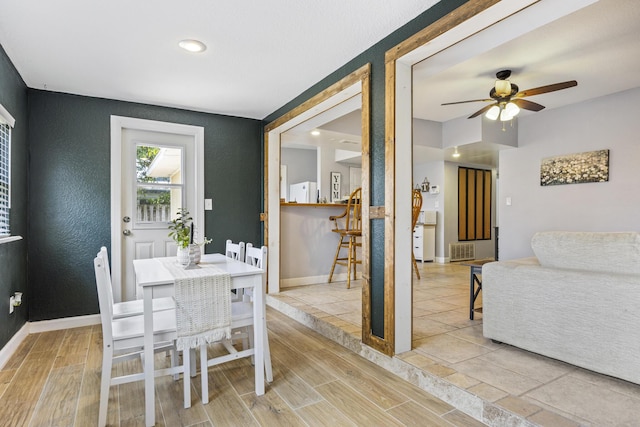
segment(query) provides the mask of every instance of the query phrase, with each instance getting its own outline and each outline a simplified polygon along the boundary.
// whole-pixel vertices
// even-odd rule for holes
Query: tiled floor
[[[422,279],[414,281],[414,320],[413,351],[398,355],[391,361],[380,358],[380,363],[421,384],[424,388],[458,407],[471,415],[492,425],[595,426],[640,426],[640,386],[599,374],[506,345],[496,344],[482,336],[482,313],[476,313],[474,321],[468,319],[469,268],[458,264],[419,264]],[[344,282],[289,288],[280,293],[269,297],[269,304],[300,319],[306,317],[306,323],[315,325],[316,329],[359,351],[361,317],[361,286],[356,280],[347,291]],[[341,336],[331,329],[336,327],[346,332]],[[409,369],[397,368],[400,363],[408,364]],[[416,370],[420,371],[419,380],[414,379]],[[480,296],[476,306],[482,305]]]

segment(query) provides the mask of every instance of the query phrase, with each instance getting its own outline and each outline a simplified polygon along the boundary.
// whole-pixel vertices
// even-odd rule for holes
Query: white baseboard
[[[29,333],[37,333],[65,329],[101,324],[100,314],[93,315],[88,315],[41,321],[33,322],[29,322]]]
[[[24,340],[29,334],[45,332],[63,329],[67,329],[92,325],[101,323],[100,314],[81,316],[33,322],[27,322],[7,343],[0,351],[0,369],[2,369]]]
[[[329,275],[310,276],[282,279],[280,281],[280,289],[287,288],[298,286],[315,285],[319,284],[328,283],[328,279]],[[335,282],[347,281],[347,273],[341,273],[339,274],[334,274],[332,279],[332,283]],[[360,279],[361,277],[360,271],[356,273],[356,279]]]
[[[15,334],[13,336],[1,350],[0,348],[0,369],[3,369],[7,362],[10,358],[15,352],[18,348],[22,342],[29,334],[29,324],[25,323],[21,329]]]

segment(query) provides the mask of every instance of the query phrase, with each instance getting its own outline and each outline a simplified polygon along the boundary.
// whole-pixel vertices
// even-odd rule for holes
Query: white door
[[[194,234],[198,237],[204,237],[202,204],[203,194],[199,194],[203,187],[202,154],[198,147],[198,135],[203,133],[202,128],[195,128],[196,132],[186,132],[183,125],[165,124],[158,126],[162,122],[151,122],[154,126],[144,123],[133,123],[121,126],[119,133],[119,154],[114,151],[112,134],[112,165],[119,165],[119,185],[115,185],[115,172],[112,168],[112,262],[114,298],[120,302],[137,298],[132,261],[136,259],[176,255],[176,245],[168,236],[168,222],[175,217],[178,210],[183,207],[188,209],[194,220]]]

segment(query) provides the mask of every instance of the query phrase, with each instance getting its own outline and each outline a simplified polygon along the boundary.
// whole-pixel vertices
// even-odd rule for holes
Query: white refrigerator
[[[289,194],[289,202],[306,203],[317,203],[317,199],[318,195],[317,190],[317,183],[315,182],[306,181],[299,183],[290,185]]]

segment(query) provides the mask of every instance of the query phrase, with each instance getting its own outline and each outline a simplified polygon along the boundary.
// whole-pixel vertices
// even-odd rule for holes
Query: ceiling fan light
[[[510,102],[506,104],[505,109],[506,113],[512,118],[516,116],[520,111],[520,109],[515,103],[511,102]]]
[[[500,109],[499,106],[495,105],[494,105],[486,112],[485,117],[491,120],[496,120],[498,117],[500,113]]]
[[[510,94],[511,94],[511,85],[509,81],[507,80],[497,80],[495,84],[495,88],[496,94],[502,97],[506,96]]]
[[[500,121],[508,121],[512,119],[513,117],[514,116],[510,115],[506,109],[503,109],[500,114]]]

